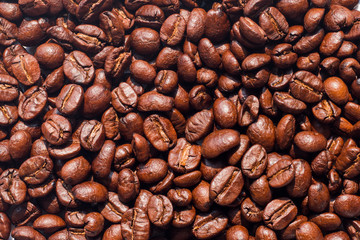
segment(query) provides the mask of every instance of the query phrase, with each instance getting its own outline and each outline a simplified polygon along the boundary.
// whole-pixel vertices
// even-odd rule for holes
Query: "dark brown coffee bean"
[[[13,124],[17,121],[18,117],[18,109],[16,106],[4,104],[0,104],[0,125],[3,126],[8,126]]]
[[[201,152],[203,157],[208,158],[214,158],[220,155],[221,154],[226,152],[234,147],[238,146],[240,142],[240,136],[239,132],[236,131],[231,129],[223,129],[209,134],[204,140],[201,147]]]
[[[123,117],[119,118],[119,124],[118,124],[121,135],[125,140],[129,141],[131,140],[134,133],[139,133],[137,134],[143,135],[144,130],[143,129],[143,120],[141,116],[139,114],[135,113],[129,113]]]
[[[160,46],[160,38],[159,33],[152,29],[148,28],[138,28],[133,31],[132,32],[130,36],[131,41],[131,47],[139,54],[145,56],[152,56],[156,54],[159,50]]]
[[[147,213],[150,221],[152,223],[156,226],[159,227],[164,227],[168,225],[172,219],[173,217],[173,208],[172,204],[168,198],[166,196],[162,195],[153,195],[149,200]]]
[[[289,94],[285,92],[275,92],[273,98],[274,96],[274,102],[278,108],[282,111],[286,113],[294,114],[298,114],[303,112],[307,107],[305,103],[301,101],[296,99]]]
[[[198,8],[194,8],[191,12],[189,18],[187,22],[186,31],[187,38],[191,41],[195,43],[199,41],[203,35],[205,31],[206,23],[206,12],[204,9]]]
[[[150,92],[145,93],[139,97],[138,102],[137,109],[140,111],[146,112],[153,111],[169,111],[173,108],[174,104],[174,100],[173,98],[154,91],[150,91]]]
[[[46,180],[49,176],[50,175],[53,168],[53,163],[51,159],[45,156],[35,156],[30,158],[23,162],[19,168],[19,175],[26,183],[31,184],[40,184]]]
[[[116,48],[112,49],[105,59],[104,68],[106,74],[113,78],[118,78],[123,76],[125,70],[130,66],[131,62],[131,53],[127,52],[125,48],[123,47],[118,47],[120,48]]]
[[[205,20],[205,28],[204,35],[211,41],[215,43],[223,42],[230,31],[230,22],[221,5],[219,4],[214,4],[211,9],[207,12]]]
[[[0,175],[0,190],[1,188],[0,194],[3,201],[10,204],[16,204],[16,205],[20,204],[25,201],[27,188],[25,182],[23,182],[20,178],[18,169],[10,168],[6,170]]]
[[[1,225],[0,232],[0,237],[4,239],[8,239],[10,235],[11,227],[11,223],[8,217],[5,213],[1,212],[0,215],[0,221]]]
[[[18,98],[19,94],[18,89],[18,81],[14,78],[9,75],[1,74],[0,75],[0,101],[3,102],[9,102],[13,101]]]
[[[338,196],[335,201],[334,209],[337,214],[343,217],[350,218],[356,217],[360,215],[358,205],[359,207],[360,202],[360,198],[358,196],[354,195],[347,194],[343,194],[343,195]]]
[[[172,92],[176,89],[178,82],[178,77],[176,73],[176,72],[169,70],[162,70],[160,71],[159,71],[155,79],[154,84],[156,88],[159,92],[164,94],[168,94]]]
[[[273,7],[268,7],[270,8],[267,8],[260,14],[259,19],[259,24],[264,31],[266,32],[267,36],[270,40],[278,40],[286,36],[289,27],[288,23],[286,19],[278,9]]]
[[[84,157],[80,156],[80,157],[75,158],[68,161],[63,165],[60,171],[60,176],[64,181],[66,184],[73,185],[80,183],[85,180],[90,172],[91,168],[90,164]]]
[[[203,38],[199,41],[198,48],[199,55],[201,59],[201,60],[207,67],[216,69],[217,68],[220,66],[221,62],[221,58],[219,54],[211,41],[207,38]]]
[[[192,231],[193,235],[199,239],[205,239],[214,237],[218,235],[225,229],[228,222],[228,218],[225,216],[220,213],[222,212],[216,211],[211,211],[213,212],[200,214],[196,216],[192,229]]]
[[[193,145],[186,141],[185,138],[179,138],[176,145],[172,150],[169,151],[168,159],[169,167],[173,170],[177,172],[182,173],[190,172],[194,170],[199,166],[201,157],[201,147],[198,145]]]
[[[23,55],[18,55],[14,58],[12,60],[12,64],[11,66],[12,72],[16,78],[17,79],[23,84],[27,86],[29,86],[33,85],[39,81],[40,77],[40,67],[38,62],[35,57],[29,54],[21,54]]]
[[[36,58],[40,65],[44,66],[45,68],[54,69],[59,67],[62,65],[65,55],[64,57],[64,52],[63,48],[59,45],[54,43],[45,43],[37,47],[34,57]]]
[[[297,133],[294,138],[294,142],[302,151],[309,152],[317,152],[323,150],[326,146],[326,138],[321,134],[316,132],[308,131],[303,131],[298,133]]]
[[[124,26],[120,23],[121,21],[117,14],[111,11],[103,11],[99,16],[99,25],[101,29],[105,32],[107,39],[107,41],[111,43],[116,46],[118,46],[123,43],[125,34],[124,31]]]
[[[60,112],[67,115],[71,115],[77,112],[81,106],[83,102],[84,96],[84,92],[83,88],[79,85],[75,84],[69,84],[64,86],[61,90],[60,94],[57,96],[56,101],[56,106],[59,112]]]
[[[298,211],[297,212],[297,208],[295,205],[290,199],[284,198],[282,199],[276,199],[272,201],[265,207],[263,215],[263,219],[266,225],[270,228],[274,230],[281,230],[285,228],[296,216]]]
[[[271,166],[267,172],[268,182],[269,180],[269,185],[274,188],[279,188],[283,187],[287,185],[294,179],[295,175],[295,170],[293,165],[291,161],[287,160],[284,159],[279,161],[275,164]]]
[[[299,100],[311,103],[317,102],[321,100],[323,94],[322,93],[324,89],[322,81],[312,73],[305,71],[297,71],[293,76],[289,86],[292,95]]]
[[[33,226],[36,230],[38,230],[47,234],[50,234],[55,232],[67,226],[64,220],[60,217],[56,215],[50,214],[44,214],[39,217],[34,221]]]
[[[135,23],[143,27],[147,27],[159,30],[161,26],[165,19],[165,17],[164,13],[161,8],[155,5],[146,5],[142,6],[136,11],[135,16]]]
[[[232,166],[228,166],[230,167],[225,168],[216,175],[212,180],[210,186],[210,199],[216,203],[223,206],[230,205],[238,197],[241,192],[244,182],[240,169]]]
[[[88,182],[83,182],[74,186],[72,189],[72,191],[74,194],[75,199],[88,203],[95,203],[102,202],[106,201],[108,192],[106,188],[102,185],[99,183],[91,181],[86,181]]]
[[[29,154],[31,149],[32,141],[31,136],[28,132],[23,130],[19,130],[12,135],[9,142],[9,152],[12,158],[12,159],[19,160],[28,157]]]
[[[61,145],[67,142],[70,138],[72,133],[72,129],[71,124],[68,119],[60,115],[54,114],[53,114],[41,125],[42,132],[45,138],[50,144],[57,145]]]
[[[315,223],[311,222],[304,222],[303,224],[302,222],[296,230],[296,238],[299,239],[323,239],[323,235],[320,229]]]
[[[18,105],[19,111],[19,115],[23,120],[28,121],[32,120],[41,114],[45,107],[47,102],[47,98],[48,96],[46,91],[42,88],[36,87],[38,86],[34,86],[29,89],[22,95],[20,96],[19,101],[19,107]]]
[[[111,94],[111,101],[112,105],[115,109],[117,111],[120,113],[127,113],[133,110],[136,105],[138,100],[137,95],[130,85],[126,83],[122,82],[123,83],[120,83],[118,87],[113,90]]]
[[[150,158],[148,162],[145,163],[147,164],[140,164],[137,169],[136,173],[140,181],[145,183],[148,184],[152,184],[157,182],[161,180],[166,176],[168,169],[167,163],[163,160],[158,158]]]
[[[296,53],[301,54],[309,53],[310,52],[320,45],[324,37],[325,33],[324,29],[320,28],[318,28],[318,29],[311,33],[308,33],[302,37],[300,39],[293,47],[293,49]]]
[[[28,226],[21,226],[14,228],[11,232],[11,236],[15,239],[29,239],[33,240],[34,239],[45,240],[46,238],[32,227]]]
[[[121,138],[120,134],[119,125],[119,118],[114,108],[110,107],[109,109],[104,112],[101,119],[101,123],[103,124],[105,130],[105,134],[106,138],[110,139],[117,140]]]
[[[267,117],[263,115],[259,115],[257,121],[253,123],[248,127],[247,134],[253,144],[257,143],[261,145],[265,148],[268,153],[272,150],[275,143],[275,127],[272,121]]]
[[[118,194],[120,201],[124,202],[128,202],[136,198],[136,197],[139,193],[140,189],[140,184],[139,179],[136,173],[135,173],[131,170],[127,168],[123,168],[119,173],[118,178],[118,186],[117,188]]]
[[[80,20],[86,22],[91,22],[95,21],[98,17],[100,13],[109,8],[111,8],[112,2],[113,1],[105,0],[98,1],[90,0],[86,0],[84,1],[80,1],[77,9],[76,10],[76,17]]]
[[[257,178],[261,176],[266,168],[267,164],[267,154],[265,148],[258,144],[255,144],[247,150],[247,151],[244,155],[241,162],[241,168],[244,175],[249,178]]]
[[[67,78],[73,83],[83,85],[88,85],[93,81],[94,77],[95,70],[93,64],[91,60],[85,53],[78,51],[74,51],[65,57],[64,64],[64,73]]]
[[[85,149],[89,151],[95,151],[93,152],[99,151],[101,147],[105,140],[105,133],[104,126],[99,122],[95,120],[91,120],[86,122],[85,123],[81,129],[80,136],[80,140],[81,146]]]
[[[230,128],[234,126],[236,124],[237,120],[237,113],[235,105],[232,102],[225,98],[218,98],[214,103],[213,105],[214,117],[216,123],[222,128]]]
[[[121,221],[121,233],[124,239],[148,239],[150,235],[150,222],[146,212],[139,208],[131,208],[125,212]]]
[[[349,27],[353,24],[354,18],[354,16],[352,15],[350,10],[340,5],[331,5],[331,6],[324,18],[324,24],[328,31],[338,31],[342,29],[342,28]]]
[[[183,37],[186,29],[186,22],[184,18],[179,14],[173,14],[166,19],[162,25],[161,29],[160,30],[160,37],[162,42],[167,45],[172,46],[179,44]]]
[[[160,151],[167,151],[167,150],[175,145],[177,140],[177,136],[176,132],[171,123],[168,119],[155,114],[153,114],[146,118],[144,122],[144,132],[146,137],[155,148]]]
[[[108,192],[108,199],[104,206],[100,208],[101,213],[104,217],[104,218],[112,223],[120,223],[123,215],[129,208],[128,206],[127,206],[119,200],[119,197],[117,193],[113,192]]]

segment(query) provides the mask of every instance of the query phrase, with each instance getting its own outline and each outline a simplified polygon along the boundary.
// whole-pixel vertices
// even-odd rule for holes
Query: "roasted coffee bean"
[[[351,218],[356,217],[360,215],[358,207],[359,203],[360,205],[360,200],[358,196],[354,195],[346,194],[345,194],[338,196],[335,200],[334,209],[337,214],[343,217],[347,218]]]
[[[240,136],[239,132],[236,131],[231,129],[222,129],[224,130],[219,130],[212,133],[207,136],[204,140],[201,147],[201,152],[203,157],[208,158],[214,158],[218,156],[223,153],[224,153],[237,146],[240,142]]]
[[[53,114],[42,124],[41,129],[43,134],[45,138],[50,144],[57,145],[61,145],[67,142],[71,136],[72,132],[72,129],[71,124],[68,119],[60,115],[54,114]]]
[[[297,114],[302,113],[306,108],[307,107],[305,103],[297,99],[296,99],[289,94],[285,92],[275,92],[273,98],[274,96],[274,102],[276,105],[280,110],[286,112],[284,113]]]
[[[267,172],[268,182],[269,180],[269,185],[274,188],[279,188],[283,187],[287,185],[294,179],[295,175],[295,169],[291,161],[284,159],[285,160],[280,160],[269,168]]]
[[[253,123],[249,126],[247,130],[247,134],[253,144],[257,143],[261,145],[265,148],[268,153],[272,150],[275,143],[275,127],[273,123],[269,118],[264,115],[259,115],[257,121]]]
[[[263,173],[266,168],[267,164],[267,154],[265,148],[258,144],[255,144],[247,150],[247,151],[244,155],[241,161],[241,169],[244,175],[249,178],[254,179],[260,177]]]
[[[130,36],[131,42],[131,47],[139,54],[145,56],[150,56],[154,55],[159,51],[160,45],[160,37],[158,32],[152,29],[148,28],[138,28],[133,31],[132,32]]]
[[[99,150],[104,142],[105,138],[105,133],[104,126],[99,122],[95,120],[91,120],[85,122],[80,131],[80,142],[82,147],[89,151],[93,151],[95,152]]]
[[[210,199],[220,205],[225,205],[223,206],[230,205],[238,197],[241,192],[244,182],[240,169],[232,166],[228,166],[230,167],[225,168],[216,175],[212,180],[210,186]]]
[[[146,118],[144,122],[144,132],[146,137],[155,148],[160,151],[167,151],[167,150],[175,145],[177,140],[177,136],[176,132],[171,123],[168,119],[155,114],[153,114]]]
[[[60,217],[56,215],[50,214],[44,214],[39,217],[34,221],[33,226],[36,230],[38,230],[47,234],[50,234],[55,232],[65,227],[66,225],[65,221]]]
[[[20,178],[18,169],[10,168],[0,174],[0,187],[1,191],[0,194],[3,201],[10,204],[16,204],[16,205],[20,204],[25,201],[27,188],[25,182],[23,182]]]
[[[155,226],[160,227],[164,227],[168,225],[172,219],[173,217],[173,208],[172,204],[168,198],[166,196],[162,195],[153,195],[149,200],[148,207],[147,211],[150,222],[154,224]]]
[[[56,106],[59,112],[60,112],[67,115],[71,115],[77,112],[81,106],[83,102],[84,96],[84,92],[83,88],[79,85],[75,84],[69,84],[64,86],[61,90],[60,94],[57,96],[56,101]]]
[[[18,81],[14,78],[9,75],[1,74],[0,75],[0,101],[3,102],[10,102],[18,98],[19,94],[18,87]]]
[[[120,45],[124,40],[124,28],[122,24],[121,25],[118,16],[114,13],[110,11],[103,11],[99,16],[99,21],[100,21],[99,25],[101,29],[105,32],[107,38],[106,40],[116,46]]]
[[[11,232],[11,236],[15,239],[35,239],[44,240],[46,239],[42,234],[37,231],[32,227],[28,226],[18,226],[20,227],[15,227]]]
[[[297,133],[294,138],[294,142],[298,148],[299,147],[302,151],[309,152],[317,152],[323,150],[326,146],[326,138],[321,134],[317,132],[306,131],[302,131],[302,132]]]
[[[311,222],[304,222],[303,224],[302,222],[296,230],[296,238],[299,239],[323,239],[323,235],[320,229],[315,223]]]
[[[135,173],[131,170],[127,168],[123,168],[119,173],[118,178],[118,185],[117,189],[119,197],[119,199],[123,202],[128,202],[136,198],[136,197],[139,193],[140,189],[140,184],[139,179],[136,173]]]
[[[225,229],[228,222],[228,218],[217,211],[211,211],[213,212],[200,214],[196,216],[192,229],[192,234],[199,239],[205,239],[214,237],[218,235]]]
[[[182,173],[190,172],[194,170],[199,166],[201,157],[201,147],[198,145],[193,145],[188,142],[183,138],[181,138],[177,140],[177,144],[176,145],[173,149],[169,151],[168,159],[168,163],[170,168],[177,172]]]
[[[90,181],[86,181],[76,185],[71,189],[74,194],[75,199],[79,200],[86,203],[92,203],[105,202],[107,198],[107,194],[108,192],[106,188],[101,184],[96,182]]]
[[[129,52],[128,53],[124,47],[118,47],[120,48],[115,48],[110,51],[105,60],[104,67],[105,73],[109,75],[110,77],[115,78],[122,77],[124,73],[125,70],[130,66],[131,62],[131,55]]]
[[[53,163],[51,159],[46,156],[42,156],[38,155],[40,156],[35,156],[30,158],[23,162],[19,168],[19,175],[26,183],[31,184],[39,184],[45,181],[49,176],[50,175],[53,168]]]
[[[268,204],[266,206],[264,210],[263,217],[263,219],[266,225],[270,228],[274,230],[281,230],[285,228],[296,216],[298,211],[296,206],[294,204],[290,199],[282,198],[284,199],[277,199],[273,200]]]
[[[148,239],[150,235],[150,222],[146,212],[139,208],[131,208],[125,212],[121,221],[121,233],[124,239],[136,239],[134,238],[143,239]]]
[[[46,106],[48,96],[46,90],[40,87],[34,86],[30,88],[24,93],[24,94],[19,97],[19,101],[18,110],[19,115],[23,120],[28,121],[32,120],[41,114],[44,109]],[[10,116],[12,115],[10,114],[6,114]],[[5,107],[4,110],[5,112]],[[12,117],[7,117],[10,118]]]
[[[160,37],[162,42],[167,45],[172,46],[179,44],[183,37],[186,29],[186,22],[184,18],[179,14],[173,14],[166,19],[162,25],[161,29],[160,30]]]
[[[154,91],[149,92],[145,93],[139,97],[137,107],[138,110],[143,112],[158,111],[163,111],[161,112],[169,111],[173,108],[174,104],[174,100],[173,98]]]
[[[83,157],[81,156],[76,158],[75,158],[68,161],[63,165],[60,171],[60,175],[66,184],[73,185],[80,183],[85,180],[88,175],[90,172],[91,167],[90,163]]]
[[[85,53],[78,51],[73,51],[65,57],[64,64],[64,73],[67,78],[73,83],[83,85],[89,85],[93,80],[95,75],[95,70],[93,64],[91,60]]]
[[[308,103],[312,103],[320,101],[323,95],[323,93],[322,93],[324,89],[322,81],[312,73],[305,71],[297,71],[293,76],[291,81],[290,82],[289,87],[292,95],[296,98],[300,100]]]

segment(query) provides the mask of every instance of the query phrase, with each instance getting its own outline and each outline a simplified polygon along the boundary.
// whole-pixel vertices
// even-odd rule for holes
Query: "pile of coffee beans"
[[[354,10],[359,0],[42,0],[1,0],[0,5],[0,239],[31,240],[121,240],[184,240],[191,239],[266,240],[360,240],[360,11]]]

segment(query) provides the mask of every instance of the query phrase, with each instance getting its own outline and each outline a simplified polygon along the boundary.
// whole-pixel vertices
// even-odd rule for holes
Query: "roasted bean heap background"
[[[360,239],[360,205],[359,186],[360,164],[360,78],[360,12],[354,9],[358,0],[224,0],[218,2],[194,0],[20,0],[0,1],[0,239],[34,240],[101,239],[241,239],[327,239]]]

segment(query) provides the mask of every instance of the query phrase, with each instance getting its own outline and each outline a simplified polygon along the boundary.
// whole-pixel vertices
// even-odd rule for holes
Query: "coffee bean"
[[[274,230],[281,230],[285,228],[296,216],[297,212],[297,208],[291,200],[289,199],[283,198],[285,199],[276,199],[267,204],[264,210],[263,217],[263,219],[266,225],[270,228]]]
[[[99,183],[91,181],[86,181],[76,185],[71,189],[74,194],[75,199],[79,200],[86,203],[92,203],[105,202],[107,198],[107,190],[104,186]]]
[[[83,85],[89,85],[93,80],[95,71],[94,68],[93,64],[91,60],[85,53],[78,51],[74,51],[65,57],[64,64],[64,73],[67,78],[73,83]]]
[[[192,232],[196,238],[202,239],[211,238],[216,236],[222,232],[225,228],[227,223],[228,223],[228,219],[218,211],[212,211],[212,212],[205,214],[200,214],[196,216],[192,229]]]
[[[17,169],[10,168],[0,174],[0,188],[1,190],[0,194],[3,201],[10,204],[16,204],[16,205],[20,204],[25,201],[27,188],[25,182],[24,182],[20,179],[19,172]]]
[[[224,205],[225,206],[230,204],[235,201],[242,189],[244,182],[240,169],[232,166],[228,166],[230,167],[225,168],[216,175],[212,180],[210,186],[210,199],[220,205]]]
[[[42,132],[45,138],[50,144],[57,145],[61,145],[67,142],[71,136],[72,130],[71,124],[70,124],[69,120],[64,117],[60,116],[62,115],[53,114],[41,125]]]
[[[150,222],[146,212],[138,208],[131,208],[125,212],[121,221],[121,233],[124,239],[129,239],[133,238],[133,239],[137,238],[148,239],[150,235]]]
[[[153,114],[146,118],[144,122],[144,131],[145,135],[150,142],[157,150],[162,151],[167,151],[167,150],[175,145],[177,140],[177,136],[176,132],[171,123],[168,119],[155,114]]]
[[[239,132],[236,131],[231,129],[223,129],[209,134],[204,140],[201,147],[201,152],[203,157],[208,158],[214,158],[220,155],[221,154],[226,152],[234,147],[236,147],[240,142],[240,136]]]

